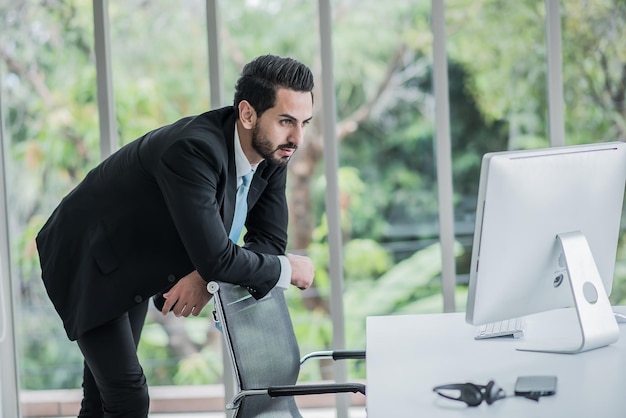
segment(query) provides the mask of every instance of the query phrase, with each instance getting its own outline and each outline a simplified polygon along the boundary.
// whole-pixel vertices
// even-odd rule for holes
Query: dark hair
[[[268,109],[274,107],[276,100],[276,92],[278,88],[285,88],[300,92],[312,92],[314,85],[312,72],[307,66],[292,58],[268,55],[258,57],[244,66],[240,76],[235,86],[234,105],[236,111],[242,99],[248,101],[255,110],[259,117]]]

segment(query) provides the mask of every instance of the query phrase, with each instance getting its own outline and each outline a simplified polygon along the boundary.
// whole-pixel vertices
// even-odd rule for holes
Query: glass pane
[[[174,3],[165,0],[147,1],[137,0],[109,1],[112,68],[116,111],[121,145],[130,142],[148,131],[173,122],[182,117],[202,113],[209,107],[209,81],[206,21],[206,0],[185,0]]]
[[[453,169],[455,202],[455,232],[457,240],[464,249],[457,263],[457,273],[461,286],[457,287],[457,310],[463,311],[465,306],[481,159],[484,153],[494,151],[537,148],[549,146],[547,135],[546,49],[545,42],[545,7],[543,1],[531,0],[508,2],[493,0],[470,1],[464,0],[446,1],[446,16]]]
[[[113,81],[120,145],[130,142],[152,130],[174,122],[183,117],[200,114],[209,108],[209,79],[206,22],[206,2],[202,0],[185,0],[174,4],[168,0],[145,1],[139,0],[109,1],[109,12]],[[171,315],[163,316],[151,302],[138,350],[139,357],[150,386],[169,385],[218,384],[222,380],[221,338],[211,319],[211,303],[197,316],[186,318]]]
[[[563,49],[563,70],[567,142],[572,144],[611,141],[626,141],[626,108],[624,99],[626,88],[626,51],[623,46],[626,35],[626,3],[619,1],[599,0],[591,2],[561,2],[562,13]],[[619,247],[612,291],[610,298],[613,305],[626,305],[626,223],[622,221]]]
[[[327,253],[312,251],[313,231],[320,225],[311,210],[319,200],[314,200],[313,192],[315,181],[323,171],[323,149],[320,90],[321,78],[319,67],[319,42],[317,8],[316,2],[304,1],[248,0],[237,0],[229,3],[229,7],[222,8],[224,46],[222,52],[224,63],[224,85],[225,99],[230,103],[233,96],[235,82],[243,65],[259,55],[270,54],[294,57],[311,68],[316,81],[314,115],[313,121],[307,128],[303,142],[289,163],[287,194],[290,215],[288,251],[311,256],[316,264],[316,279],[312,288],[304,293],[292,287],[286,293],[292,319],[302,354],[326,349],[331,342],[331,322],[328,306],[328,280],[320,279],[325,276]],[[311,364],[302,371],[301,380],[318,379],[326,372]]]
[[[6,134],[7,178],[12,273],[14,282],[16,317],[15,329],[18,348],[20,384],[24,391],[55,388],[75,388],[80,386],[82,359],[76,345],[69,341],[43,287],[34,237],[57,203],[85,174],[99,159],[97,110],[95,88],[95,68],[92,63],[93,30],[91,2],[61,2],[45,3],[29,0],[0,2],[0,47],[2,86]]]
[[[0,2],[0,17],[3,29],[0,33],[2,91],[7,139],[7,162],[13,277],[17,289],[16,322],[21,389],[29,393],[42,389],[79,389],[82,381],[82,357],[75,343],[69,341],[43,287],[34,237],[59,201],[100,161],[96,77],[93,49],[93,13],[90,2],[55,2],[43,4],[32,0]],[[208,108],[208,80],[204,1],[185,1],[173,8],[164,2],[109,2],[116,104],[121,145],[140,134],[193,111],[200,112]],[[187,384],[213,382],[221,379],[221,357],[212,353],[199,360],[175,355],[192,345],[195,351],[204,345],[214,350],[220,341],[207,343],[206,329],[212,323],[205,318],[178,327],[177,345],[170,354],[166,335],[153,320],[146,327],[146,336],[139,349],[151,384],[182,382]]]
[[[443,308],[440,280],[441,262],[439,239],[436,168],[434,152],[434,123],[432,81],[432,43],[429,2],[400,1],[396,2],[363,1],[359,2],[336,2],[333,32],[337,101],[342,230],[344,242],[345,305],[347,346],[361,348],[365,347],[365,325],[367,316],[410,313],[441,312]],[[324,189],[322,182],[318,187],[318,194]],[[354,375],[365,371],[355,370]]]

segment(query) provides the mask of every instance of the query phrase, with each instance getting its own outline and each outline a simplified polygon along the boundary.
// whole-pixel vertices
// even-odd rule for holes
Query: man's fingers
[[[161,311],[164,316],[171,311],[175,316],[180,317],[180,316],[187,317],[191,315],[198,316],[201,311],[211,298],[211,294],[206,291],[206,284],[199,275],[193,273],[181,279],[169,292],[163,294],[165,301]]]
[[[191,315],[198,316],[204,307],[208,302],[198,302],[193,305],[193,302],[187,303],[181,304],[183,303],[177,303],[172,312],[178,317],[188,317]],[[183,305],[181,307],[177,305]]]
[[[198,316],[202,310],[208,303],[210,300],[212,296],[211,294],[208,299],[199,303],[198,303],[195,305],[190,313],[194,315],[194,316]]]
[[[188,312],[186,313],[185,311],[187,307],[187,305],[185,304],[180,308],[175,308],[174,311],[175,316],[178,317],[182,316],[187,317],[189,313]]]
[[[189,310],[187,317],[189,315],[198,316],[202,309],[202,307],[194,306]]]
[[[167,293],[162,296],[165,298],[165,301],[161,311],[163,315],[167,315],[167,314],[177,302],[177,298],[173,297],[170,297],[168,293]]]

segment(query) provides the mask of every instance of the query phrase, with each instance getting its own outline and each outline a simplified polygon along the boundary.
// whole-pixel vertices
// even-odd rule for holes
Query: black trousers
[[[148,307],[147,300],[121,316],[99,327],[89,331],[76,341],[84,357],[83,396],[79,418],[143,418],[148,416],[149,402],[148,388],[143,370],[138,360],[136,352]]]

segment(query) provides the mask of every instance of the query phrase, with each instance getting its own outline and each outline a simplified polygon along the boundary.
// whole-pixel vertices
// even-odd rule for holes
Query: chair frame
[[[207,284],[208,291],[213,295],[215,307],[213,313],[216,324],[221,329],[235,379],[237,393],[233,399],[225,405],[227,410],[237,410],[243,400],[247,397],[262,395],[268,395],[272,398],[294,396],[345,393],[357,393],[366,394],[366,385],[359,383],[339,383],[280,385],[249,389],[243,389],[240,377],[241,371],[237,363],[237,356],[234,349],[231,331],[228,326],[228,320],[226,316],[220,291],[220,286],[237,286],[231,284],[212,281]],[[335,360],[358,359],[365,359],[366,355],[365,350],[328,350],[309,353],[300,359],[300,366],[312,359],[331,359]],[[274,292],[283,290],[271,290]],[[292,320],[287,318],[288,322]]]

